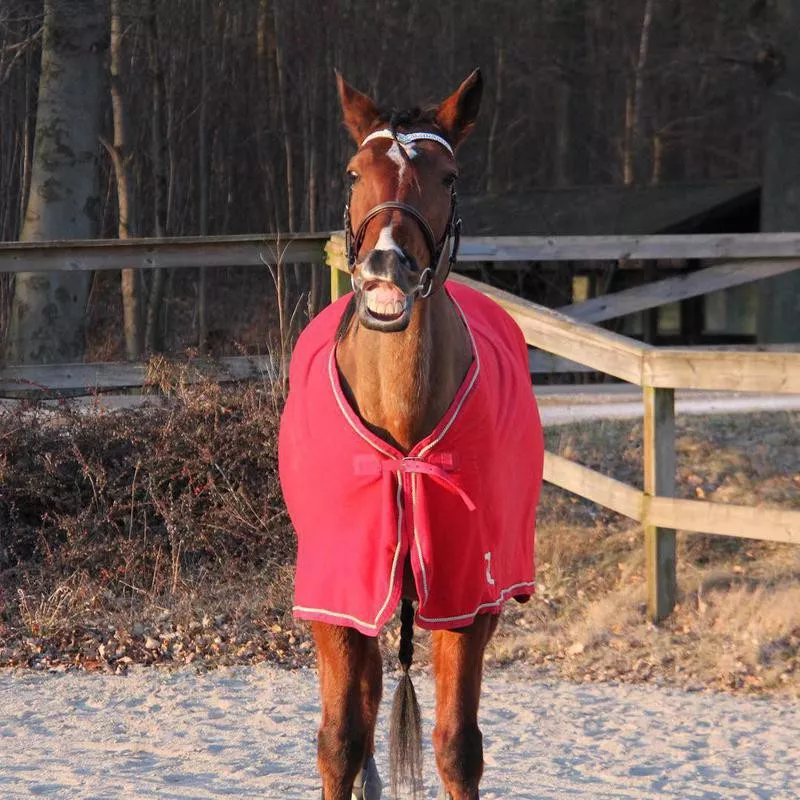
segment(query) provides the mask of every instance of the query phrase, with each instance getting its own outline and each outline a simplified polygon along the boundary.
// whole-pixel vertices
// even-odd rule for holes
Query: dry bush
[[[8,633],[48,635],[76,624],[77,619],[97,616],[97,609],[164,607],[183,603],[202,605],[212,594],[231,607],[246,593],[245,581],[256,578],[259,592],[281,614],[291,605],[291,571],[296,547],[280,491],[277,466],[277,439],[280,399],[268,382],[230,392],[213,383],[173,380],[170,403],[108,413],[99,408],[86,414],[66,403],[56,408],[20,407],[0,415],[0,588],[0,623]],[[163,383],[171,379],[163,364],[157,377]]]

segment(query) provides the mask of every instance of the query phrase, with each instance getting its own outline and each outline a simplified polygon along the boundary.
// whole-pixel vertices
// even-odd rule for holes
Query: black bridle
[[[447,278],[457,258],[459,247],[462,222],[458,212],[457,195],[454,184],[451,190],[451,208],[448,224],[442,238],[437,241],[431,226],[423,214],[412,205],[395,200],[391,200],[380,203],[370,209],[362,220],[354,234],[350,213],[350,204],[353,188],[352,183],[348,190],[343,216],[347,265],[352,277],[369,222],[384,211],[396,210],[411,217],[417,224],[423,234],[430,257],[429,265],[422,272],[419,283],[412,292],[423,298],[428,297],[437,283],[441,286]],[[444,249],[452,239],[452,245],[443,276],[439,274]],[[388,132],[395,141],[404,135],[393,132]],[[408,134],[408,141],[413,141],[414,134]],[[440,139],[425,134],[424,138]],[[363,141],[362,146],[371,138],[374,134]]]

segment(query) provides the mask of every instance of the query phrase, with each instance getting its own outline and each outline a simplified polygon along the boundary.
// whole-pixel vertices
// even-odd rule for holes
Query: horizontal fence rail
[[[777,233],[772,234],[704,234],[625,236],[482,237],[466,238],[466,253],[458,255],[460,261],[499,261],[506,260],[567,261],[690,259],[800,258],[800,233]]]
[[[655,347],[574,319],[560,312],[545,308],[506,292],[457,274],[454,279],[478,289],[504,307],[519,324],[528,345],[643,387],[796,394],[800,392],[800,352],[736,350]]]
[[[169,369],[180,366],[179,380],[188,383],[210,380],[223,383],[265,378],[271,379],[279,375],[279,367],[270,356],[237,356],[212,359],[199,358],[181,361],[179,365],[165,361],[160,371],[158,364],[109,362],[55,365],[11,365],[0,370],[0,397],[16,396],[23,393],[37,393],[45,397],[65,392],[91,394],[97,392],[139,388],[158,387],[162,384],[162,376],[169,378]]]
[[[643,524],[648,588],[648,612],[655,621],[667,615],[676,604],[675,529],[788,543],[800,543],[800,511],[675,499],[675,450],[674,389],[695,389],[800,395],[800,348],[657,348],[590,324],[800,268],[800,233],[663,236],[507,237],[463,237],[459,258],[462,263],[492,261],[719,260],[723,263],[663,281],[657,286],[638,287],[554,311],[459,274],[452,278],[479,290],[506,309],[517,322],[529,346],[537,349],[529,356],[532,368],[600,371],[643,388],[643,491],[550,452],[545,453],[544,479]],[[251,266],[282,262],[295,264],[327,262],[331,269],[331,295],[334,300],[351,289],[341,233],[146,240],[24,243],[0,243],[0,272],[177,267]],[[83,364],[42,367],[6,367],[0,370],[0,393],[106,390],[159,384],[159,377],[143,364]],[[268,357],[237,357],[189,362],[190,370],[181,374],[181,380],[246,380],[278,374],[276,364]]]
[[[326,249],[330,258],[343,249],[343,238],[340,233],[275,234],[111,240],[72,240],[45,242],[0,242],[0,272],[76,270],[113,270],[133,267],[142,269],[199,267],[256,266],[262,263],[262,257],[290,263],[320,262]],[[465,263],[489,261],[592,261],[695,259],[800,259],[800,233],[774,233],[770,234],[690,234],[686,235],[517,237],[463,236],[458,261]]]
[[[180,238],[0,243],[0,272],[31,272],[174,268],[263,266],[265,261],[269,264],[278,263],[310,263],[323,261],[324,250],[329,234],[295,234],[289,235],[271,234],[256,236],[184,237]]]
[[[750,531],[745,538],[800,544],[800,511],[736,505],[649,495],[644,492],[547,450],[544,463],[544,478],[549,482],[643,524],[700,533],[734,536],[741,536],[741,530]]]

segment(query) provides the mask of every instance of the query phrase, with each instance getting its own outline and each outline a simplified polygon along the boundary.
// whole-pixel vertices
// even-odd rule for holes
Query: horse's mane
[[[414,107],[403,109],[382,109],[379,113],[377,121],[388,125],[394,135],[399,127],[408,127],[418,125],[431,125],[436,123],[436,107],[431,107],[427,108]]]
[[[343,313],[336,331],[335,340],[337,343],[341,341],[347,333],[351,322],[355,315],[357,302],[357,298],[354,293],[347,304]]]

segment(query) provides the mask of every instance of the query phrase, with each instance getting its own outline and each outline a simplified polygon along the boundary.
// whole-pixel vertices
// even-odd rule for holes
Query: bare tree
[[[652,25],[654,0],[645,0],[637,54],[631,87],[626,97],[623,163],[623,184],[632,185],[641,174],[641,169],[636,169],[637,163],[641,162],[643,149],[642,144],[642,110],[644,73],[649,51],[650,32]]]
[[[166,235],[167,206],[166,147],[163,120],[163,107],[165,95],[164,78],[159,52],[159,34],[157,0],[148,0],[146,27],[148,62],[152,93],[151,120],[151,153],[154,191],[153,198],[154,236],[161,238]],[[161,346],[161,324],[166,274],[164,268],[156,268],[153,272],[148,299],[146,316],[145,343],[146,348],[150,353],[159,350]]]
[[[476,64],[486,69],[490,105],[461,154],[460,194],[601,183],[756,178],[761,175],[762,108],[767,94],[747,64],[756,59],[760,73],[774,81],[784,56],[777,38],[754,59],[754,7],[778,8],[789,0],[659,3],[654,0],[484,0],[370,4],[367,0],[229,0],[118,0],[126,34],[119,40],[119,84],[124,103],[129,228],[141,235],[251,233],[269,230],[334,229],[341,225],[343,174],[349,151],[334,98],[332,70],[339,67],[355,85],[374,90],[390,106],[427,101]],[[30,149],[39,73],[43,0],[0,0],[0,238],[19,236],[26,183],[32,178]],[[170,276],[153,270],[141,280],[150,349],[162,346]],[[102,236],[117,236],[120,226],[112,194],[100,201]],[[284,291],[306,289],[307,268],[289,269],[280,282]],[[316,273],[310,287],[310,313],[324,283]],[[203,336],[202,288],[198,285],[197,334]],[[100,160],[101,181],[113,168],[111,159]],[[176,278],[175,292],[195,286]],[[174,306],[192,308],[193,296]],[[380,13],[381,25],[376,35],[374,13]]]
[[[125,239],[137,235],[132,213],[131,193],[129,176],[125,109],[122,96],[121,75],[122,20],[121,11],[121,0],[111,0],[110,73],[110,83],[113,119],[113,143],[102,140],[112,160],[116,179],[118,207],[118,238]],[[141,325],[141,302],[140,277],[136,268],[122,269],[121,284],[123,307],[123,322],[126,358],[136,361],[141,355],[143,340]]]
[[[208,44],[208,0],[200,0],[201,49],[200,53],[201,69],[200,100],[198,118],[198,176],[199,204],[199,234],[203,236],[208,234],[208,137],[207,118],[209,49]],[[208,345],[207,292],[207,273],[205,267],[200,267],[198,279],[197,317],[198,345],[201,351],[205,351]]]

